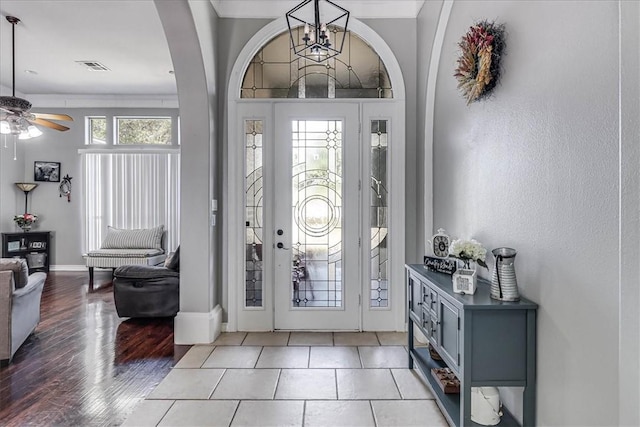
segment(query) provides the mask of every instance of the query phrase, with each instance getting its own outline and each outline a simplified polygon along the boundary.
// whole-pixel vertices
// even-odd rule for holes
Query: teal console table
[[[471,421],[471,387],[491,386],[500,387],[523,387],[523,426],[535,426],[536,388],[536,316],[537,304],[523,298],[517,302],[503,302],[490,299],[490,283],[480,278],[475,295],[454,294],[451,276],[430,271],[420,264],[406,266],[408,321],[409,369],[415,365],[421,370],[449,424],[453,426],[479,425]],[[460,394],[444,394],[431,372],[431,368],[449,367],[460,381]],[[414,324],[424,335],[443,360],[439,361],[432,359],[427,348],[414,346]],[[517,421],[504,406],[500,426],[518,426]]]

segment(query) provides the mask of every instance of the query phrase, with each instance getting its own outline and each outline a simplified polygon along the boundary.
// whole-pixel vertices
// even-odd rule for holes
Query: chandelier
[[[341,53],[343,48],[350,12],[329,0],[305,0],[285,14],[293,49],[296,55],[320,63]],[[304,33],[299,33],[302,27]]]

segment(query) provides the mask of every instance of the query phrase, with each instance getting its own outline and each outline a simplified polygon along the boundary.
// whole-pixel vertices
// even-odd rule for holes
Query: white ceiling
[[[152,0],[1,0],[0,5],[0,83],[2,95],[8,95],[11,87],[11,25],[4,19],[8,15],[15,16],[23,21],[16,26],[16,91],[18,96],[38,95],[103,96],[174,96],[176,92],[175,78],[169,71],[173,68],[167,44],[161,24]],[[300,0],[211,0],[220,17],[271,18],[281,17]],[[334,0],[358,18],[398,17],[403,18],[415,17],[425,0],[398,0],[386,1]],[[74,61],[99,61],[111,70],[106,72],[89,71]],[[38,74],[27,74],[25,70],[32,70]]]

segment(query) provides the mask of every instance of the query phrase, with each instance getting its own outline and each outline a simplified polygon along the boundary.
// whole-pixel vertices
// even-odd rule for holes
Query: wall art
[[[482,21],[470,27],[469,31],[464,35],[458,45],[461,51],[457,62],[457,66],[454,75],[458,82],[458,87],[468,104],[487,98],[495,87],[499,79],[501,71],[500,66],[500,61],[505,49],[505,25],[486,21]]]
[[[60,182],[60,172],[61,162],[38,161],[34,161],[34,181],[49,182]]]

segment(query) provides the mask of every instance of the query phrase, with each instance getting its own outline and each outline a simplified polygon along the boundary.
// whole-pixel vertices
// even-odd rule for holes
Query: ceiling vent
[[[87,68],[88,70],[93,71],[110,71],[110,69],[105,66],[97,61],[87,60],[83,61],[74,61],[77,63]]]

